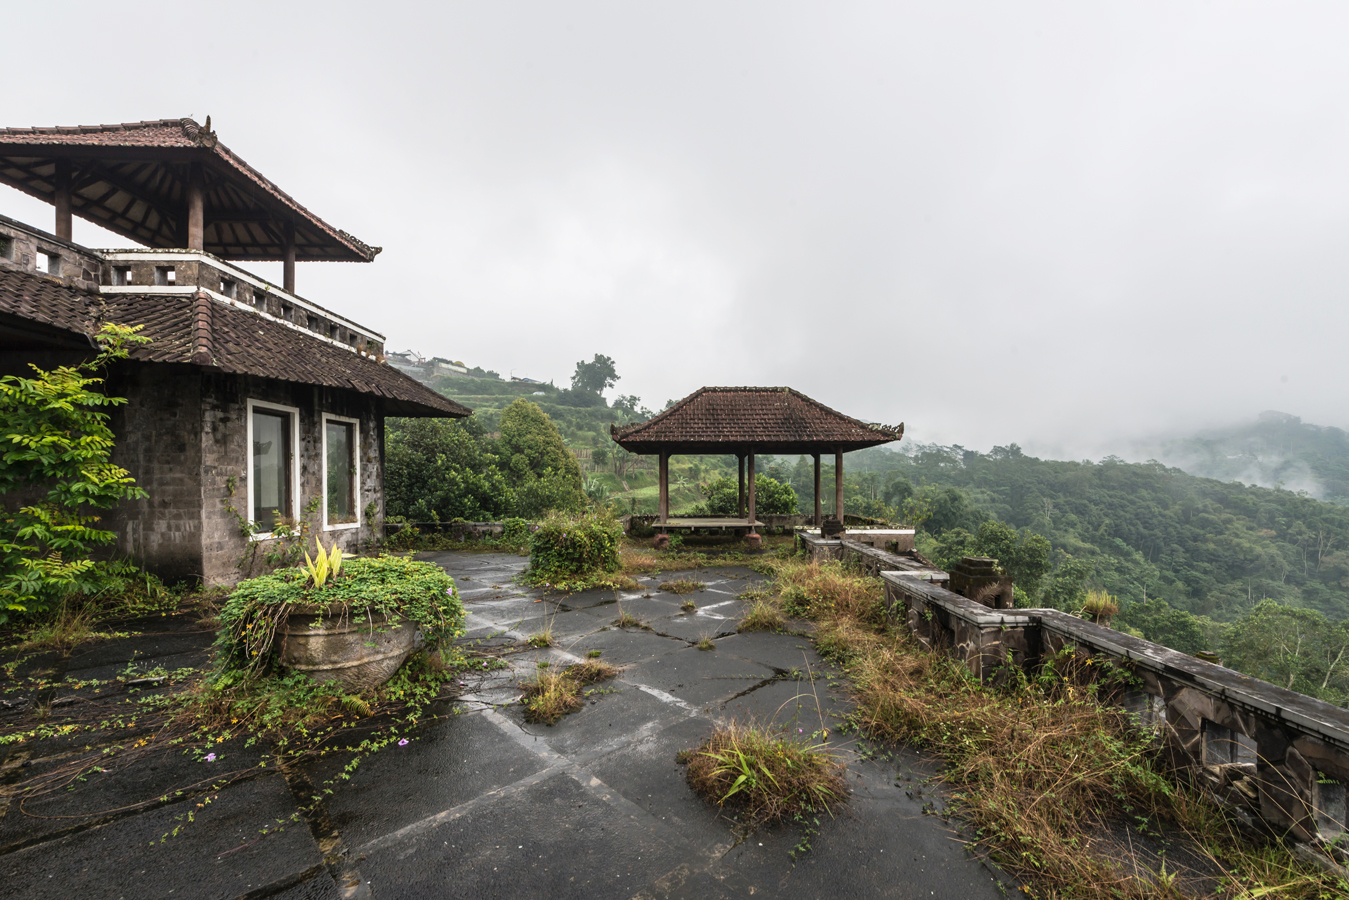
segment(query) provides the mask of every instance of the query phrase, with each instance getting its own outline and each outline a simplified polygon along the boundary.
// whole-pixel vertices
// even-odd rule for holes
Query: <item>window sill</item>
[[[324,531],[331,531],[357,529],[361,526],[361,522],[352,522],[348,523],[327,524],[321,529]]]

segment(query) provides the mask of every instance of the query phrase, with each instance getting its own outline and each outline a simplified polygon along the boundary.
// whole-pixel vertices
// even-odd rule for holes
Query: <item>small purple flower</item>
[[[447,595],[452,595],[453,593],[453,588],[449,588],[445,590]]]
[[[214,762],[216,759],[216,754],[212,752],[213,753],[208,753],[205,757],[205,762]]]
[[[409,743],[408,739],[404,738],[399,741],[398,744],[400,747],[405,746]]]

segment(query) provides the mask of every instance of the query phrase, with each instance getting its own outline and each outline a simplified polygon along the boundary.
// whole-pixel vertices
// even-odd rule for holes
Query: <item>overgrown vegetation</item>
[[[922,746],[940,755],[948,765],[942,777],[952,790],[953,806],[1000,865],[1028,883],[1037,895],[1067,898],[1185,896],[1185,878],[1162,878],[1129,866],[1134,851],[1110,838],[1122,825],[1154,835],[1159,828],[1172,829],[1209,860],[1225,896],[1340,897],[1349,886],[1301,862],[1282,843],[1252,844],[1225,811],[1197,789],[1171,780],[1157,751],[1157,738],[1121,710],[1102,701],[1131,680],[1127,672],[1066,656],[1035,677],[1013,678],[1001,686],[976,681],[960,663],[916,647],[906,630],[886,623],[878,581],[856,575],[838,563],[815,564],[795,559],[777,563],[776,601],[817,621],[816,645],[822,655],[844,667],[858,703],[855,724],[868,738]]]
[[[595,658],[587,658],[584,662],[572,665],[560,670],[551,666],[538,671],[533,680],[523,684],[525,717],[527,721],[553,725],[565,715],[580,709],[583,703],[583,690],[588,685],[614,677],[620,670],[615,666]]]
[[[98,390],[104,379],[93,374],[113,361],[126,358],[132,346],[148,342],[134,328],[106,323],[97,335],[100,352],[89,361],[48,371],[32,365],[33,377],[0,376],[0,494],[7,498],[0,520],[0,622],[53,609],[71,594],[95,595],[109,587],[109,569],[90,558],[91,549],[112,544],[115,534],[97,527],[97,511],[145,495],[126,470],[111,463],[113,437],[106,408],[126,404],[125,398],[109,397]]]
[[[535,404],[522,398],[514,401],[500,414],[499,437],[488,437],[476,416],[456,421],[437,419],[389,419],[386,428],[386,510],[389,516],[414,522],[495,521],[508,516],[535,518],[552,511],[578,511],[586,505],[580,468],[549,417]]]
[[[622,530],[616,519],[604,512],[589,512],[577,515],[555,514],[545,519],[530,540],[530,565],[524,577],[531,584],[549,586],[564,590],[578,590],[601,584],[611,584],[622,567],[620,557]]]

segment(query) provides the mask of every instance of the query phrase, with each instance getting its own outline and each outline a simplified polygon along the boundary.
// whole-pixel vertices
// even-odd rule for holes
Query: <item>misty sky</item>
[[[907,426],[911,438],[985,448],[1014,441],[1043,456],[1099,457],[1140,436],[1250,418],[1273,407],[1316,423],[1349,427],[1346,337],[1349,333],[1349,7],[1342,3],[654,3],[492,3],[27,3],[5,10],[6,51],[1,126],[70,125],[209,115],[221,140],[329,223],[385,250],[372,265],[301,263],[297,292],[386,334],[388,344],[565,385],[576,361],[602,352],[616,359],[622,391],[656,409],[704,384],[790,385],[855,417]],[[51,229],[52,208],[0,187],[0,212]],[[98,248],[128,243],[76,219],[75,240]],[[279,282],[279,265],[247,265]]]

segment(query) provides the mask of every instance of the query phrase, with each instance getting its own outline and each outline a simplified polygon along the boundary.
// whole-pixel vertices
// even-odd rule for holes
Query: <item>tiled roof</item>
[[[53,202],[57,158],[73,159],[72,212],[115,232],[154,247],[181,247],[185,201],[181,164],[194,161],[206,164],[206,250],[226,259],[277,260],[285,256],[280,234],[284,219],[296,223],[297,259],[370,261],[381,251],[322,221],[216,139],[216,134],[189,118],[106,125],[0,129],[0,181],[48,202]]]
[[[98,315],[100,300],[98,296],[68,287],[58,279],[7,268],[0,268],[0,313],[8,313],[27,320],[82,334],[92,333]]]
[[[901,439],[904,425],[890,427],[860,422],[787,387],[705,387],[644,423],[611,429],[614,440],[631,452],[725,453],[752,449],[758,452],[797,453],[827,452],[855,450]]]
[[[143,326],[141,333],[152,342],[131,352],[132,358],[150,362],[195,364],[227,372],[343,389],[386,398],[386,412],[392,415],[465,417],[472,411],[440,395],[396,369],[246,309],[213,300],[206,292],[183,296],[117,294],[110,296],[89,295],[33,273],[0,267],[0,311],[88,336],[95,333],[101,322]]]

